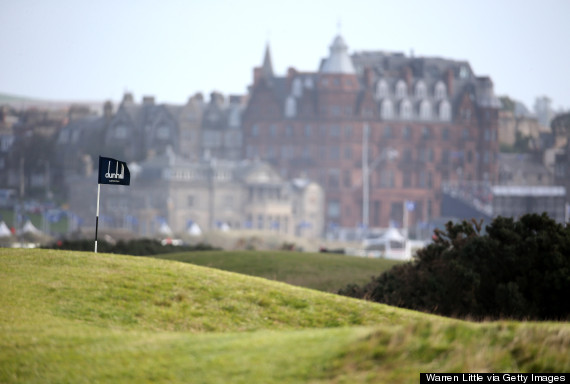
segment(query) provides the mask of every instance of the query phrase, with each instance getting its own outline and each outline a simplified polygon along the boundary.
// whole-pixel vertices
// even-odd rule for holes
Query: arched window
[[[421,80],[417,82],[415,89],[415,97],[418,99],[422,99],[426,97],[427,95],[427,89],[425,84],[424,81]]]
[[[450,121],[451,119],[451,107],[449,102],[445,100],[440,103],[439,110],[439,117],[441,121]]]
[[[376,91],[376,95],[378,99],[382,99],[388,97],[389,93],[388,85],[386,81],[384,80],[380,80],[377,84]]]
[[[429,101],[425,100],[423,100],[420,105],[420,118],[423,120],[427,120],[431,119],[431,105]]]
[[[385,100],[382,102],[381,107],[381,118],[384,119],[392,119],[393,117],[393,105],[391,100]]]
[[[406,84],[403,80],[399,80],[396,85],[395,91],[396,93],[396,97],[399,99],[406,97],[407,93],[407,88]]]
[[[285,107],[285,117],[289,118],[297,116],[296,115],[296,101],[294,97],[293,96],[289,96],[286,100]]]
[[[402,101],[400,105],[400,118],[405,119],[411,119],[412,117],[412,106],[410,101],[406,99]]]
[[[445,85],[442,81],[438,81],[435,86],[434,91],[434,95],[436,100],[442,100],[446,98],[447,94],[447,90]]]

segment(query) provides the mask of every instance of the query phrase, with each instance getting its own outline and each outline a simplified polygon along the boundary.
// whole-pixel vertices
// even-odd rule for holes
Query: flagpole
[[[97,248],[98,230],[99,210],[100,189],[100,185],[102,184],[98,184],[97,195],[97,199],[96,218],[95,239],[94,252],[97,253]]]

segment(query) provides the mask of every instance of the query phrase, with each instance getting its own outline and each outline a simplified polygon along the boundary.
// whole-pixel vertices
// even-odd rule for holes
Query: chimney
[[[154,105],[155,103],[155,98],[152,96],[144,96],[143,99],[143,105]]]
[[[112,117],[113,111],[113,105],[111,101],[106,101],[104,104],[103,111],[103,115],[105,119],[109,119]]]

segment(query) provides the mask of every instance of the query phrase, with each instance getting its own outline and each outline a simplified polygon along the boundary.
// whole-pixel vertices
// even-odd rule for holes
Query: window
[[[450,155],[449,150],[445,149],[442,152],[442,157],[441,161],[443,164],[447,164],[449,163],[449,159]]]
[[[446,98],[446,94],[447,92],[445,84],[441,81],[438,81],[435,86],[434,93],[435,99],[437,100],[441,100],[445,98]]]
[[[431,105],[427,100],[423,100],[420,105],[420,118],[423,120],[427,120],[431,119]]]
[[[376,95],[378,99],[380,99],[388,97],[388,85],[385,80],[380,80],[377,84],[376,91]]]
[[[462,132],[462,136],[463,140],[468,140],[470,138],[469,131],[467,128],[463,128]]]
[[[349,139],[352,138],[353,130],[352,131],[352,126],[345,126],[344,130],[345,136],[345,138]]]
[[[448,127],[444,127],[442,130],[442,139],[445,140],[449,140],[449,133],[450,131]]]
[[[330,159],[333,160],[339,160],[340,156],[340,148],[337,146],[333,146],[329,148],[330,154]]]
[[[332,188],[338,188],[340,185],[340,171],[337,169],[329,169],[328,174],[328,186]]]
[[[273,137],[277,136],[277,126],[275,124],[271,124],[269,128],[270,136]]]
[[[381,105],[381,111],[380,111],[382,119],[391,119],[393,116],[393,105],[391,101],[389,100],[384,100]]]
[[[430,128],[426,126],[422,127],[422,139],[427,139],[431,138],[431,135]]]
[[[391,127],[390,126],[386,126],[384,127],[383,136],[384,138],[388,139],[393,137],[393,132]]]
[[[289,137],[293,136],[293,130],[292,126],[288,125],[287,124],[285,131],[286,136]]]
[[[312,132],[311,125],[305,125],[304,131],[305,137],[310,137]]]
[[[410,126],[405,126],[403,130],[403,138],[406,139],[410,139],[412,135],[411,128]]]
[[[422,99],[426,97],[427,95],[427,91],[426,86],[424,82],[420,80],[420,81],[417,82],[415,90],[415,97],[419,99]]]
[[[403,80],[399,80],[396,85],[396,90],[395,88],[396,93],[396,97],[399,99],[406,97],[407,91],[407,87],[404,81]]]
[[[259,135],[259,126],[256,124],[251,127],[251,135],[254,136],[254,137]]]
[[[194,207],[195,205],[195,197],[192,195],[188,195],[187,198],[187,207]]]
[[[380,186],[386,188],[393,188],[395,185],[395,178],[394,171],[390,169],[385,170],[381,171],[380,176]]]
[[[340,215],[340,204],[338,200],[332,200],[328,203],[327,210],[327,215],[331,218],[338,218]]]
[[[333,137],[339,137],[340,135],[340,126],[336,125],[332,125],[330,128],[330,136]]]
[[[404,172],[403,175],[403,187],[405,188],[409,188],[412,186],[412,182],[411,173],[407,172]]]

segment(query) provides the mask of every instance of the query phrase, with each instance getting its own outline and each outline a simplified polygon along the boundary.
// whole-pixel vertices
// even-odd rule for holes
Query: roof
[[[333,43],[330,47],[330,55],[324,62],[320,70],[321,73],[336,74],[356,74],[356,72],[352,60],[348,54],[348,47],[340,35],[334,39]]]

